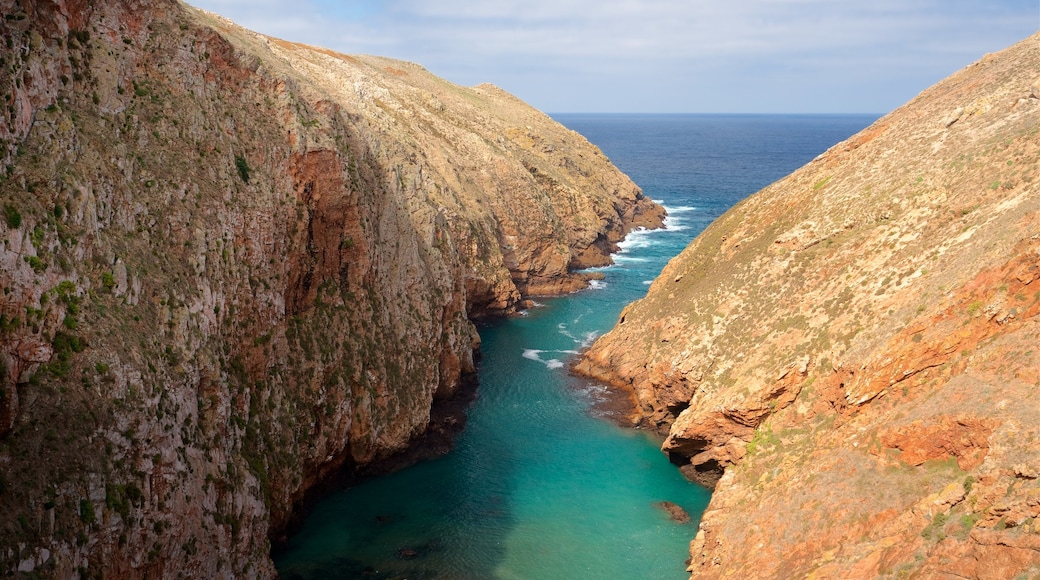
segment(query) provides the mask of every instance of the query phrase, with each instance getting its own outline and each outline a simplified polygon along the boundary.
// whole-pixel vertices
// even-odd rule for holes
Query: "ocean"
[[[658,115],[558,114],[553,118],[587,137],[652,197],[668,208],[667,230],[633,232],[592,289],[560,298],[544,299],[524,316],[480,324],[482,351],[479,393],[456,449],[446,456],[341,491],[321,501],[275,562],[282,578],[537,579],[684,579],[690,541],[711,494],[686,480],[659,450],[660,439],[649,433],[618,427],[598,412],[607,387],[568,375],[567,361],[612,327],[624,305],[645,295],[650,280],[704,228],[739,200],[785,175],[876,120],[874,115]],[[693,516],[690,523],[676,523],[655,503],[674,502]]]

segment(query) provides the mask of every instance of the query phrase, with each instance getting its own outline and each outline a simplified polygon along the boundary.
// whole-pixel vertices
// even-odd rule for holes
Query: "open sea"
[[[668,208],[667,230],[631,233],[612,267],[600,269],[606,277],[591,289],[565,297],[539,300],[543,305],[522,316],[479,326],[483,343],[479,393],[455,451],[445,456],[339,492],[321,501],[275,562],[282,579],[368,578],[421,579],[684,579],[689,544],[711,493],[685,480],[659,450],[660,440],[648,433],[620,428],[597,414],[596,402],[603,400],[605,387],[568,375],[567,361],[613,326],[623,306],[645,295],[650,280],[707,225],[741,199],[785,175],[876,120],[874,115],[678,115],[560,114],[553,118],[587,137],[652,197]],[[663,500],[678,504],[692,516],[691,523],[677,523],[654,504]]]

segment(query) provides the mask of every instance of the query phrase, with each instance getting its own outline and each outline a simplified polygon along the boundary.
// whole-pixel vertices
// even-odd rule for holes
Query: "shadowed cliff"
[[[0,90],[5,102],[0,122],[0,430],[0,569],[57,575],[271,577],[270,547],[314,489],[383,463],[432,433],[445,435],[459,429],[459,415],[430,409],[449,406],[473,369],[477,336],[469,317],[514,312],[528,295],[573,291],[587,282],[577,269],[609,263],[615,244],[635,225],[658,227],[664,213],[587,141],[494,87],[463,88],[438,79],[416,65],[374,57],[353,57],[264,37],[172,0],[109,2],[0,0]]]
[[[1035,36],[961,70],[784,179],[745,200],[715,222],[663,271],[645,298],[625,309],[616,328],[596,342],[578,370],[631,390],[639,404],[635,421],[668,434],[663,449],[689,476],[716,489],[691,550],[694,577],[777,578],[969,577],[988,578],[1034,577],[1040,570],[1040,479],[1040,407],[1036,403],[1040,298],[1040,85],[1040,41]]]

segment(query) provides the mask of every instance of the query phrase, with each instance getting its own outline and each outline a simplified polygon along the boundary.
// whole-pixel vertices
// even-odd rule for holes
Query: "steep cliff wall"
[[[585,284],[575,269],[609,262],[609,252],[633,225],[659,226],[663,213],[587,141],[494,87],[462,88],[440,80],[415,65],[372,57],[352,57],[263,37],[171,0],[111,2],[2,0],[0,27],[0,206],[0,550],[0,570],[42,571],[57,576],[272,576],[269,538],[282,534],[295,506],[327,478],[349,475],[405,449],[430,429],[452,429],[451,420],[431,425],[431,405],[451,398],[472,368],[477,339],[470,316],[515,311],[524,295],[570,291]]]
[[[626,308],[616,328],[596,343],[580,366],[583,371],[632,390],[640,405],[637,420],[668,433],[663,449],[693,477],[717,486],[691,550],[694,577],[772,578],[947,577],[988,578],[1034,577],[1040,568],[1040,406],[1036,401],[1040,364],[1040,189],[1040,39],[1034,37],[965,68],[781,181],[745,200],[707,229],[655,280],[646,298]]]

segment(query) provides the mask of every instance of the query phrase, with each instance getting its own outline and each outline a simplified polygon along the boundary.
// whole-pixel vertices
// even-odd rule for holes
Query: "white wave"
[[[649,247],[658,243],[654,238],[658,235],[669,232],[680,230],[686,228],[680,222],[670,216],[666,216],[664,222],[665,228],[661,229],[650,230],[640,227],[629,232],[625,238],[617,244],[619,251],[615,256],[615,260],[620,256],[632,250],[636,249]]]
[[[589,331],[584,334],[582,339],[579,344],[580,344],[581,348],[586,348],[590,346],[595,341],[599,334],[599,331]]]
[[[522,356],[527,359],[539,362],[546,365],[547,368],[552,369],[562,368],[564,366],[564,362],[556,358],[552,358],[544,360],[540,357],[544,353],[578,354],[578,351],[568,350],[553,350],[549,351],[536,349],[524,349]]]
[[[577,338],[567,330],[565,323],[558,323],[558,327],[560,334],[575,341],[576,342],[580,342]]]
[[[646,258],[641,258],[619,254],[613,257],[615,263],[647,262],[650,259]]]
[[[689,212],[696,211],[697,208],[692,206],[677,206],[673,207],[663,204],[658,204],[665,208],[668,214],[681,213],[685,213]]]
[[[603,289],[607,286],[607,283],[601,280],[589,280],[589,288],[594,290],[598,290]]]
[[[607,399],[608,388],[606,386],[597,384],[591,384],[586,387],[577,389],[578,394],[586,401],[590,403],[598,403],[606,401]]]
[[[534,349],[525,349],[522,356],[527,359],[542,362],[540,356],[543,351]]]
[[[671,232],[682,231],[688,229],[688,227],[682,220],[669,215],[664,220],[665,230]]]
[[[627,237],[617,244],[623,254],[628,249],[646,247],[652,243],[648,236],[661,230],[647,230],[643,228],[637,228],[628,233]]]
[[[653,280],[644,280],[642,283],[645,285],[651,285],[653,282]]]

